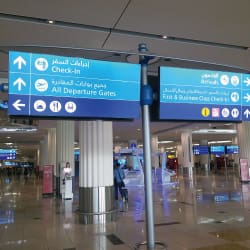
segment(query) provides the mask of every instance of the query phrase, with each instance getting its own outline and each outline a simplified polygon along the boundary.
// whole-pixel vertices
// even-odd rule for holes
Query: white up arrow
[[[250,114],[249,108],[248,110],[247,108],[244,112],[244,115],[246,116],[247,120]]]
[[[12,104],[15,109],[19,111],[22,109],[19,107],[25,107],[25,103],[19,103],[22,101],[19,99],[17,100]]]
[[[26,61],[22,58],[24,57],[18,56],[14,61],[14,65],[17,64],[18,64],[18,69],[20,70],[22,68],[22,64],[25,65],[26,65]]]
[[[22,87],[22,84],[25,88],[26,84],[22,78],[18,78],[15,82],[14,80],[13,86],[19,85],[18,86],[18,91],[21,91]]]
[[[246,83],[246,87],[248,87],[250,84],[250,78],[248,76],[245,81],[244,79],[244,83]]]

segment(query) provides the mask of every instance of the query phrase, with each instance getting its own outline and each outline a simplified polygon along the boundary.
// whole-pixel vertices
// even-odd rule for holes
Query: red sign
[[[249,172],[248,159],[240,159],[240,173],[241,181],[249,181]]]
[[[52,165],[47,165],[43,166],[43,180],[42,193],[45,194],[49,194],[53,193],[53,170],[54,166]]]

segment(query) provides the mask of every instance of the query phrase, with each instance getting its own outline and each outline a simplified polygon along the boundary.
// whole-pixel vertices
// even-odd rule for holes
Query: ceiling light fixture
[[[230,140],[223,140],[225,141],[222,140],[220,141],[209,141],[208,144],[221,144],[228,143],[232,143],[232,141]]]
[[[24,128],[8,127],[0,127],[0,133],[13,132],[17,133],[30,132],[37,132],[37,128],[28,128],[30,127]]]
[[[231,129],[199,129],[201,130],[196,130],[191,133],[193,134],[237,134],[237,130]]]
[[[172,143],[174,141],[158,141],[158,144],[165,144]]]

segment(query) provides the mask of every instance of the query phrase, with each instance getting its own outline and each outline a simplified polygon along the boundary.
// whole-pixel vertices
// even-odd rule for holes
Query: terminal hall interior
[[[77,1],[70,3],[63,1],[40,2],[11,0],[1,2],[0,7],[0,101],[0,151],[1,171],[0,240],[0,249],[143,249],[167,248],[172,249],[250,249],[249,196],[249,171],[244,172],[242,166],[249,160],[250,154],[248,110],[250,73],[249,1],[210,1],[205,3],[196,0],[188,1],[145,1],[139,0]],[[88,68],[88,64],[82,64],[84,59],[96,62],[123,63],[140,68],[141,59],[147,59],[147,83],[152,89],[153,104],[150,108],[150,138],[152,174],[152,184],[154,217],[153,226],[148,216],[150,210],[148,205],[145,172],[145,130],[139,95],[137,100],[138,116],[128,119],[92,117],[49,116],[9,115],[10,107],[22,108],[22,103],[12,103],[13,93],[8,93],[12,83],[10,52],[26,53],[68,58],[79,58],[77,67]],[[194,85],[188,89],[178,85],[180,106],[169,93],[174,89],[173,85],[160,90],[160,85],[165,83],[163,77],[173,74],[169,69],[179,69],[178,77],[173,78],[184,83],[190,79],[188,74],[202,72],[204,77],[209,73],[229,76],[233,85],[239,85],[237,78],[244,89],[238,88],[230,94],[230,100],[212,97],[210,101],[223,102],[215,108],[208,104],[210,98]],[[62,176],[54,171],[53,196],[43,197],[44,165],[62,165],[69,161],[72,168],[72,181],[68,199],[61,199],[60,187]],[[113,156],[120,162],[126,173],[125,183],[128,190],[128,202],[108,200],[113,191]],[[80,90],[54,88],[53,94],[59,95],[62,90],[67,95],[100,95],[104,98],[115,98],[115,91],[103,91],[105,84],[99,82],[98,89],[92,89],[91,83],[85,82]],[[94,212],[86,195],[94,196],[96,186],[99,193],[110,194],[97,199],[107,206],[96,212],[105,214],[105,220],[91,220],[89,214]],[[110,166],[106,168],[96,166],[102,159],[96,152],[83,149],[83,145],[101,148],[101,153],[111,149],[110,155],[104,159]],[[167,119],[163,111],[158,111],[162,101],[170,105],[166,113],[173,118]],[[69,69],[54,67],[53,72],[59,74],[72,74]],[[105,134],[106,142],[84,138],[88,135],[100,137]],[[61,134],[56,143],[47,138],[54,138],[55,129],[60,130]],[[99,128],[96,133],[83,130],[86,125]],[[91,165],[99,174],[96,179],[90,176]],[[234,107],[237,102],[245,102],[244,111],[241,105]],[[198,106],[200,111],[200,117],[193,115]],[[85,166],[88,171],[84,173],[88,181],[81,173]],[[87,165],[80,166],[85,159],[89,159]],[[124,113],[127,109],[118,109],[117,113]],[[227,119],[229,111],[234,118]],[[66,144],[58,146],[61,141],[66,140]],[[69,142],[73,142],[73,147],[68,149]],[[221,83],[222,85],[227,79],[221,77]],[[123,70],[128,78],[133,76]],[[74,109],[74,105],[70,103],[69,110]],[[81,220],[82,213],[85,213],[85,219]],[[128,96],[136,95],[132,90]],[[142,43],[146,49],[140,50]],[[81,71],[73,71],[76,76]],[[66,136],[74,136],[67,141]],[[222,93],[219,87],[216,93]],[[55,109],[59,103],[53,103]],[[144,73],[138,71],[138,76]]]

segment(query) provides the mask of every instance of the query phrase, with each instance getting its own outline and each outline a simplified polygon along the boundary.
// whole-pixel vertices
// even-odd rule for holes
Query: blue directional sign
[[[242,74],[242,120],[245,121],[250,121],[250,75],[248,74]]]
[[[56,56],[54,55],[38,54],[18,52],[9,52],[9,104],[8,111],[9,115],[26,116],[44,116],[78,118],[84,117],[91,118],[106,118],[129,119],[135,118],[139,116],[140,104],[140,65],[116,62],[99,61],[82,58]]]
[[[0,149],[0,160],[12,160],[16,159],[16,150],[14,149]]]
[[[190,69],[167,67],[160,67],[160,108],[159,113],[160,119],[180,120],[219,121],[233,121],[238,122],[242,120],[242,116],[245,112],[250,119],[250,109],[247,108],[247,103],[250,102],[250,91],[242,92],[242,74],[238,73],[217,71]],[[250,87],[250,82],[249,75],[246,75],[243,81]],[[242,100],[246,102],[245,110],[242,114]]]

